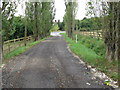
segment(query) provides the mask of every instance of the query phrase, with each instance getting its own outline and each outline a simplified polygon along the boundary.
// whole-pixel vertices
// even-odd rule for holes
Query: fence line
[[[24,45],[24,41],[25,37],[20,38],[6,41],[3,43],[3,54],[9,53],[11,51],[15,50],[16,48]],[[27,38],[26,36],[26,41],[28,41],[32,40],[32,36],[28,36]]]
[[[96,31],[76,31],[73,33],[78,34],[79,34],[87,36],[90,36],[94,38],[102,39],[103,38],[102,33],[102,31],[100,30]]]

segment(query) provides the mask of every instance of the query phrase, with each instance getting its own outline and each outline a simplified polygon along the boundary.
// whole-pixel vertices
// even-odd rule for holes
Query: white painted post
[[[77,33],[76,35],[76,44],[77,42]]]

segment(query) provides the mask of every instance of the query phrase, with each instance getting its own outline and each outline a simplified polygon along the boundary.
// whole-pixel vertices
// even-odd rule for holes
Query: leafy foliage
[[[62,22],[61,23],[59,19],[58,21],[58,25],[59,29],[60,30],[64,31],[64,25],[65,27],[64,21]]]
[[[66,1],[65,3],[66,7],[65,13],[64,17],[65,29],[67,32],[68,37],[73,38],[73,31],[75,27],[75,19],[77,8],[77,3],[75,2],[70,2],[67,0]]]
[[[78,30],[83,31],[88,31],[95,30],[99,30],[103,27],[101,27],[102,25],[101,18],[97,17],[91,18],[85,18],[87,17],[83,18],[83,20],[75,20],[75,23],[78,28]],[[96,22],[97,22],[97,23],[96,24]],[[76,29],[76,28],[75,27],[75,29]]]
[[[2,35],[4,36],[3,40],[7,40],[11,38],[10,37],[13,33],[14,35],[15,30],[14,32],[13,23],[13,22],[15,11],[15,10],[17,6],[16,2],[2,2]]]
[[[58,24],[54,24],[51,29],[50,31],[52,32],[60,30],[59,29]]]
[[[50,29],[51,29],[53,24],[52,22],[54,18],[55,12],[54,3],[52,2],[26,2],[25,6],[26,6],[25,12],[25,16],[17,16],[19,17],[14,16],[14,15],[16,11],[17,4],[16,3],[18,2],[3,2],[2,9],[2,32],[4,37],[3,38],[4,41],[8,40],[22,37],[32,35],[34,35],[35,40],[39,40],[37,39],[42,38],[50,34]]]
[[[52,2],[33,2],[35,3],[28,2],[30,3],[26,3],[26,16],[27,22],[26,22],[28,26],[32,26],[30,28],[32,29],[35,41],[39,39],[40,38],[46,37],[46,36],[50,34],[50,29],[51,29],[53,24],[52,22],[54,18],[55,12],[54,14],[55,10],[54,7],[54,3]],[[32,12],[31,10],[32,8]]]

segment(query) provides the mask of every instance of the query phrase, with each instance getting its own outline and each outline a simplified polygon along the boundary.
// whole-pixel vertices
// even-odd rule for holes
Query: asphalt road
[[[82,65],[79,60],[70,53],[67,48],[67,45],[62,36],[53,36],[55,37],[51,37],[40,43],[34,46],[30,49],[24,53],[12,60],[6,65],[5,66],[2,71],[3,80],[3,88],[104,88],[108,86],[103,85],[103,81],[98,78],[94,78],[93,74],[91,73],[89,69],[86,68],[86,66]]]

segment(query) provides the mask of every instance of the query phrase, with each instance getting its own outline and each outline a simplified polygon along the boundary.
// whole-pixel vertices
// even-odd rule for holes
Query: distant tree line
[[[77,30],[81,31],[86,31],[99,30],[103,27],[102,26],[101,18],[97,17],[87,18],[86,17],[81,20],[75,20],[75,30],[79,29]],[[96,24],[96,22],[97,22],[97,23]]]
[[[86,31],[100,30],[102,29],[102,18],[98,17],[93,17],[89,18],[85,17],[81,20],[77,20],[75,19],[74,23],[75,21],[74,25],[75,23],[74,28],[73,30]],[[64,21],[62,22],[58,21],[59,30],[65,30],[65,22]]]
[[[59,30],[64,31],[65,30],[64,27],[65,26],[64,22],[60,22],[60,20],[58,20],[58,24]]]

